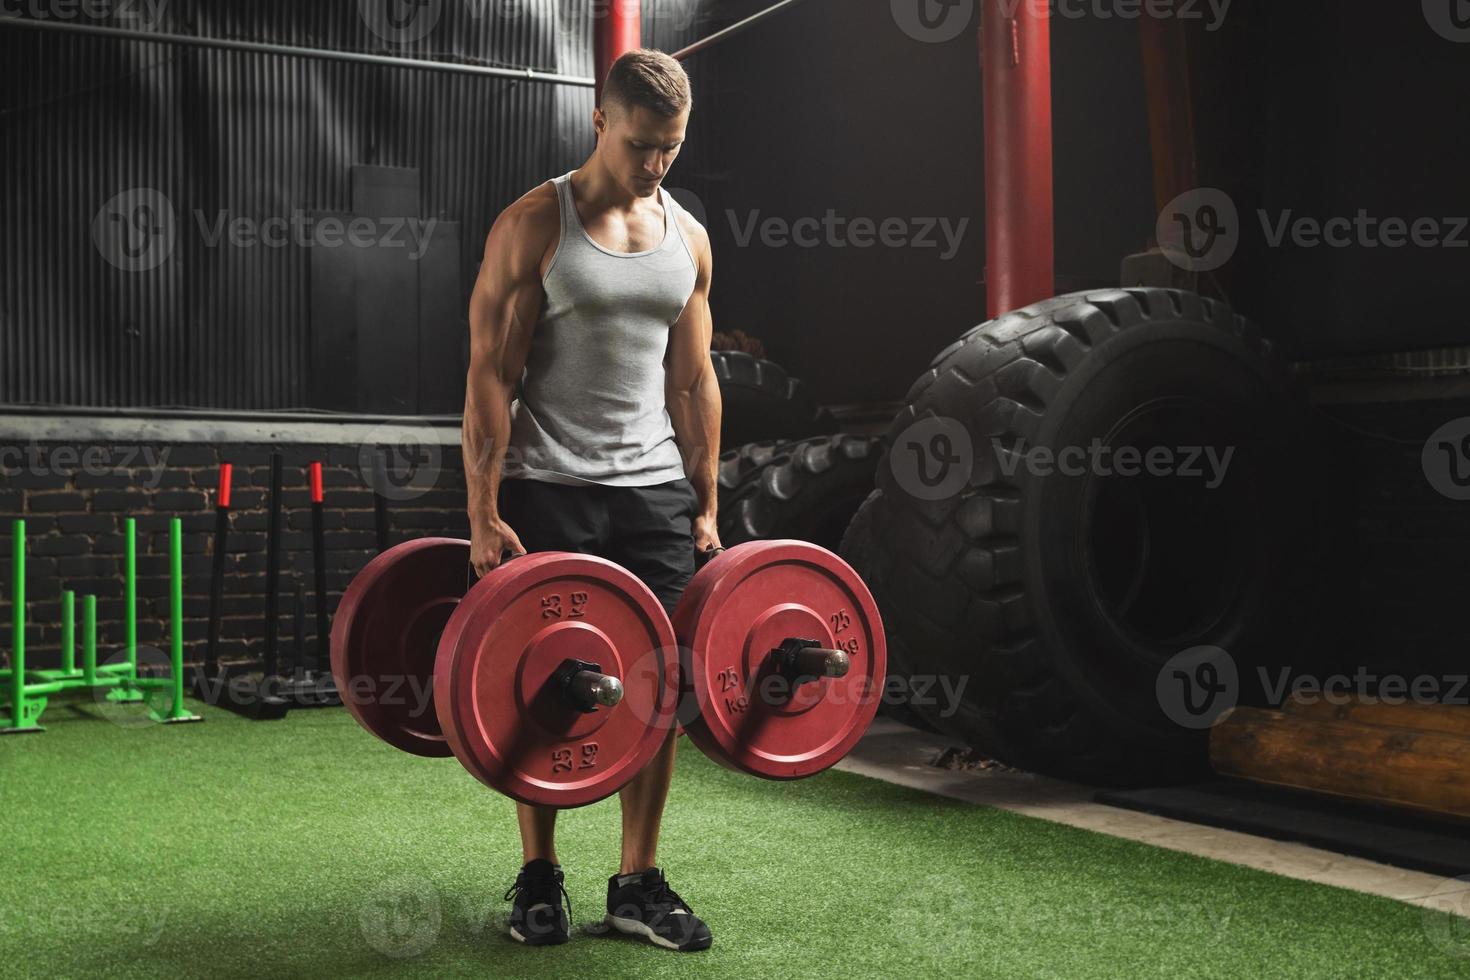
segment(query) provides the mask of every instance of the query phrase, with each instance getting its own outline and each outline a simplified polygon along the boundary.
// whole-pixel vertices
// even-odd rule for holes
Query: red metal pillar
[[[1027,0],[982,0],[980,45],[983,77],[985,178],[986,182],[987,297],[988,315],[993,317],[1054,295],[1052,127],[1048,4]]]
[[[603,86],[608,72],[615,61],[627,52],[641,47],[641,0],[591,0],[593,5],[596,102],[600,107]]]

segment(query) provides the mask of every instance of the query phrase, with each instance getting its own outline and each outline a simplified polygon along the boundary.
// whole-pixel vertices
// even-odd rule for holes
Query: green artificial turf
[[[0,738],[0,976],[276,977],[738,976],[1246,977],[1470,976],[1470,939],[1460,921],[1384,899],[1323,887],[927,795],[840,772],[786,785],[740,776],[713,765],[684,741],[664,829],[661,860],[673,884],[712,927],[716,945],[707,953],[680,955],[625,938],[584,935],[579,926],[599,918],[619,849],[616,800],[562,814],[559,848],[575,913],[571,944],[530,950],[504,937],[502,896],[520,864],[513,804],[478,784],[452,760],[424,760],[399,753],[364,733],[341,709],[295,712],[285,722],[255,723],[197,705],[206,723],[171,727],[109,722],[138,711],[86,703],[50,707],[46,734]]]

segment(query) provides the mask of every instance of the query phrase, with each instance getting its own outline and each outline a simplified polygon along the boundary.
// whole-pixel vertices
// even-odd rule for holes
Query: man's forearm
[[[689,391],[670,391],[667,401],[671,420],[688,478],[698,494],[701,515],[713,517],[717,512],[719,438],[722,408],[717,378],[711,368]]]
[[[510,434],[509,389],[490,372],[482,372],[478,379],[473,371],[467,388],[462,434],[462,445],[468,496],[468,513],[472,528],[498,516],[498,494],[505,452]]]

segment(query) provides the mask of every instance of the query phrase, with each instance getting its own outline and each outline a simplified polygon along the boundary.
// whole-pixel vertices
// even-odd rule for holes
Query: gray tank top
[[[665,235],[659,246],[640,253],[619,253],[601,247],[586,233],[574,205],[569,173],[553,180],[560,204],[561,238],[543,282],[545,300],[532,338],[518,398],[512,405],[511,438],[502,476],[573,485],[646,486],[669,482],[686,476],[666,405],[664,359],[671,329],[693,293],[698,267],[676,219],[678,204],[659,187],[665,218]]]

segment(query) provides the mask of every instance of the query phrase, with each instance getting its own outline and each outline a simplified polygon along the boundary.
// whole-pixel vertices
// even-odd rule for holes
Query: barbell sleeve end
[[[601,673],[601,665],[578,660],[567,660],[557,672],[562,688],[573,707],[582,712],[593,712],[600,706],[613,708],[621,702],[624,692],[623,684],[618,678]]]
[[[811,647],[798,654],[798,663],[806,672],[819,677],[842,677],[848,674],[851,663],[848,653],[842,650]]]
[[[820,647],[815,641],[790,638],[774,651],[780,671],[797,683],[824,678],[839,678],[847,675],[851,666],[851,657],[845,650]]]
[[[611,676],[589,672],[583,672],[573,681],[574,689],[580,687],[585,695],[579,693],[586,701],[608,707],[615,707],[622,699],[625,690],[620,680]]]

